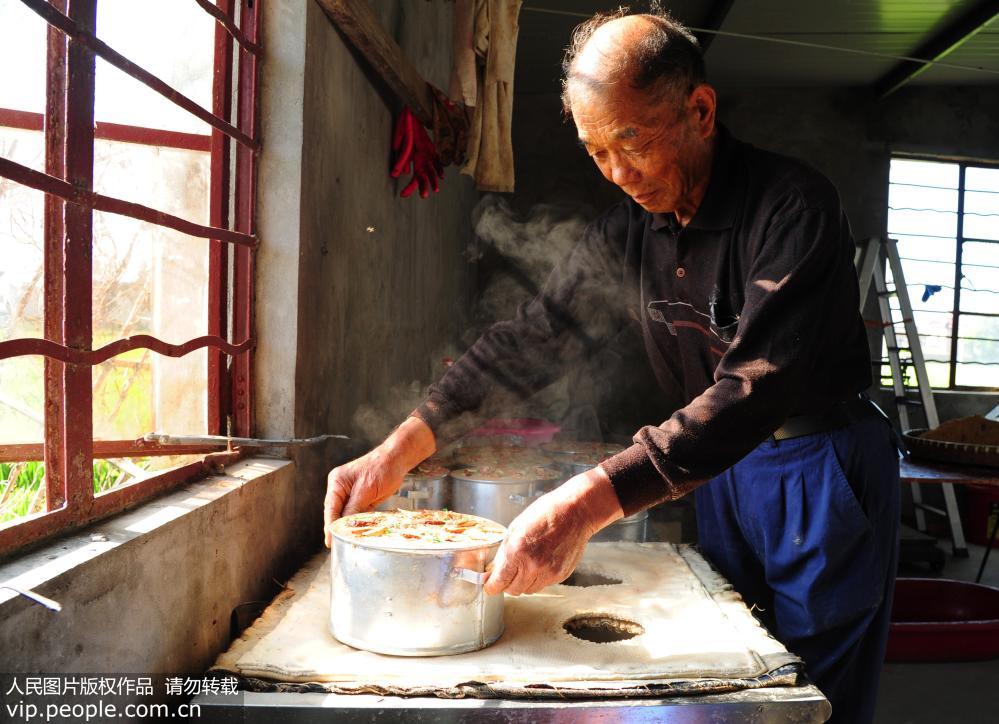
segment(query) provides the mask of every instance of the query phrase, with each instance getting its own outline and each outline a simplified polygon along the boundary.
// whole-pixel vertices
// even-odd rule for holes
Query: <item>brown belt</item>
[[[772,434],[772,440],[779,441],[841,428],[860,420],[876,416],[887,418],[877,405],[866,397],[858,395],[857,397],[838,403],[825,411],[819,413],[799,415],[789,418]]]

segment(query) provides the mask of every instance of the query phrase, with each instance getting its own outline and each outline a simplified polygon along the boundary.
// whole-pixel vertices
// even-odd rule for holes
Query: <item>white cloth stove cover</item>
[[[753,679],[800,660],[767,633],[728,584],[692,547],[661,543],[606,542],[589,544],[577,571],[619,579],[621,584],[580,587],[558,584],[532,595],[505,598],[505,632],[495,644],[481,651],[440,657],[391,657],[354,649],[337,641],[328,630],[330,578],[328,554],[317,555],[301,569],[255,623],[218,659],[212,668],[249,677],[284,682],[341,682],[355,687],[450,688],[470,681],[524,686],[548,684],[563,688],[630,688],[644,684],[705,679]],[[564,621],[582,614],[606,615],[639,623],[645,633],[622,642],[596,643],[573,637],[563,627]]]

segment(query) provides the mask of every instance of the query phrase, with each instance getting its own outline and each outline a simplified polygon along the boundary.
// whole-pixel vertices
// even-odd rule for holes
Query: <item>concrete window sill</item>
[[[61,537],[0,563],[0,583],[35,591],[63,605],[57,614],[8,590],[0,588],[0,648],[9,653],[6,671],[85,672],[114,671],[202,671],[228,643],[230,611],[238,604],[264,595],[303,527],[294,510],[298,494],[294,462],[253,457],[231,465],[224,473],[189,484],[123,513]]]
[[[191,511],[208,505],[292,463],[286,460],[248,459],[234,464],[222,475],[214,475],[184,486],[118,515],[85,527],[66,536],[58,536],[51,542],[14,557],[0,564],[0,584],[42,592],[58,577],[118,547],[141,544],[141,540],[161,527],[174,523]],[[0,606],[19,595],[7,589],[0,589]]]

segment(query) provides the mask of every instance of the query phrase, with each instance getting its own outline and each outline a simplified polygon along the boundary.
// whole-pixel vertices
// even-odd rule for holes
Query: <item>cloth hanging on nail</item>
[[[477,91],[470,133],[467,164],[462,168],[462,173],[472,176],[479,191],[512,192],[514,188],[514,174],[512,140],[513,87],[519,12],[523,0],[474,0],[472,45],[476,58]]]
[[[475,10],[476,0],[455,0],[453,20],[453,64],[448,95],[454,102],[461,102],[470,109],[476,105],[477,82],[476,57],[474,46]]]

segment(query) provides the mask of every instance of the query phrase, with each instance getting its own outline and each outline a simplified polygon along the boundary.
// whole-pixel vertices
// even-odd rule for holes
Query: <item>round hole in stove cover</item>
[[[571,635],[582,640],[600,644],[618,642],[632,639],[645,633],[645,629],[641,624],[606,613],[586,613],[576,615],[563,623],[564,630]]]
[[[617,585],[622,583],[621,579],[610,577],[594,572],[581,569],[577,569],[572,572],[568,578],[563,581],[561,585],[576,587],[587,587]]]

